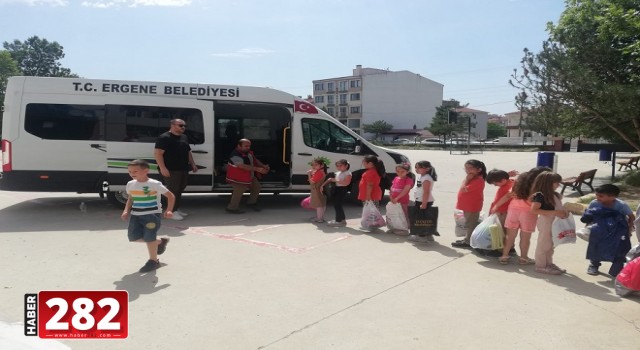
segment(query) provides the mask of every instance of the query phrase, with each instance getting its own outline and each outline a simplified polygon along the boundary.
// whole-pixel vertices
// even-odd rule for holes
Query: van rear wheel
[[[107,194],[107,198],[110,203],[118,208],[123,209],[124,209],[128,198],[126,191],[108,191]]]

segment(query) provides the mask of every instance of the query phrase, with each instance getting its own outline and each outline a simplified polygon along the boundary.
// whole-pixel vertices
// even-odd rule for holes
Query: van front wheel
[[[124,209],[128,198],[126,191],[108,191],[107,194],[107,198],[110,203],[116,207],[120,209]]]

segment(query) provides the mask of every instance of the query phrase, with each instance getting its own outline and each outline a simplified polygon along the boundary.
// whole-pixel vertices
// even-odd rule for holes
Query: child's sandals
[[[532,259],[528,258],[524,258],[520,257],[518,261],[518,264],[521,265],[530,265],[535,264],[535,261]]]
[[[509,262],[510,257],[508,256],[502,256],[498,258],[498,262],[503,265],[507,265]]]

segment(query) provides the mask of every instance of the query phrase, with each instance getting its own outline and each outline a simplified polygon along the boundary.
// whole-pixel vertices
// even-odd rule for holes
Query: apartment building
[[[526,124],[527,113],[525,112],[516,111],[516,112],[505,113],[505,117],[507,118],[507,137],[538,137],[542,134],[533,131],[528,128]]]
[[[421,129],[430,125],[436,111],[436,107],[441,105],[443,94],[443,85],[418,74],[407,71],[393,71],[371,68],[367,68],[357,65],[350,76],[313,80],[313,94],[314,104],[328,113],[356,132],[362,134],[362,124],[371,124],[381,119],[394,126],[394,129]]]

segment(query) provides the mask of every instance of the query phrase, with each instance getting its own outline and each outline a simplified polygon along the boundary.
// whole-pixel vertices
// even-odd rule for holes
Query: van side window
[[[199,109],[170,107],[144,106],[122,105],[107,105],[107,130],[106,137],[107,141],[128,142],[142,142],[153,143],[159,135],[169,130],[171,119],[183,119],[187,125],[185,132],[191,144],[200,144],[204,143],[204,127],[202,113]]]
[[[306,118],[302,120],[302,125],[303,137],[305,145],[314,148],[330,152],[348,154],[355,151],[356,139],[346,131],[341,128],[337,125],[327,120],[311,119]]]
[[[45,104],[37,103],[31,103],[26,105],[25,124],[25,130],[29,133],[42,139],[59,140],[104,140],[105,133],[104,128],[105,110],[104,106],[96,105]]]

